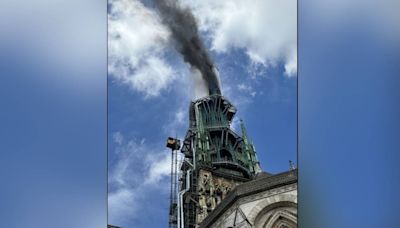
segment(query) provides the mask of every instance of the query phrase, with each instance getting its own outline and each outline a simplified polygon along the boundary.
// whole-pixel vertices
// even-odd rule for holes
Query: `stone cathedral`
[[[292,228],[297,227],[297,168],[291,167],[288,171],[277,174],[272,174],[262,171],[255,148],[247,133],[244,123],[241,120],[241,131],[240,135],[232,129],[231,125],[236,109],[226,98],[219,94],[214,94],[194,101],[190,104],[189,113],[189,128],[182,143],[177,139],[169,138],[166,146],[172,149],[175,164],[178,156],[183,158],[182,163],[176,166],[172,160],[171,175],[171,198],[169,216],[169,227],[186,228],[228,228],[239,227],[248,228],[252,227],[259,228]]]

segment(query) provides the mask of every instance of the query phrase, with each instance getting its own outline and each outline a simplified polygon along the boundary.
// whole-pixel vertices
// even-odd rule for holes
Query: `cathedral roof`
[[[200,226],[200,228],[210,227],[210,225],[214,222],[238,199],[242,197],[261,192],[267,190],[276,188],[294,183],[297,183],[297,169],[292,170],[273,175],[268,173],[264,172],[259,173],[254,180],[241,184],[234,188],[226,197],[203,221]]]
[[[268,177],[273,176],[273,174],[262,171],[263,172],[258,173],[255,175],[255,179],[259,179]]]

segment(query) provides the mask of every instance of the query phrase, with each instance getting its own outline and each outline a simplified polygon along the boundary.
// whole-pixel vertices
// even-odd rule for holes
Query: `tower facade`
[[[181,152],[184,158],[180,170],[181,175],[179,179],[179,183],[177,197],[177,206],[174,213],[176,217],[176,227],[183,228],[199,227],[200,223],[204,220],[227,195],[230,191],[240,184],[254,179],[255,175],[261,171],[260,165],[257,157],[255,147],[249,139],[243,122],[241,120],[241,135],[237,134],[231,127],[232,121],[237,109],[224,97],[218,94],[214,94],[195,101],[190,104],[189,113],[189,128],[182,144]]]

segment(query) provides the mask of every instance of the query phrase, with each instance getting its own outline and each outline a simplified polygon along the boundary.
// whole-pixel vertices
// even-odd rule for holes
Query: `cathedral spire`
[[[253,143],[249,141],[248,134],[247,136],[247,131],[245,127],[244,122],[241,118],[240,121],[241,129],[242,133],[242,137],[244,145],[245,150],[248,155],[249,160],[251,160],[253,164],[252,170],[253,168],[254,173],[257,173],[262,172],[260,165],[260,164],[257,157],[255,148]]]
[[[171,227],[183,228],[197,228],[208,215],[226,197],[229,192],[239,184],[255,179],[256,174],[262,170],[259,167],[253,144],[249,138],[246,129],[241,120],[242,137],[231,128],[232,121],[236,112],[236,108],[224,97],[218,94],[214,94],[206,97],[201,98],[192,102],[189,109],[189,128],[184,140],[181,151],[185,158],[180,170],[181,174],[179,191],[176,200],[176,206],[171,208],[173,211],[170,223]]]
[[[240,119],[240,123],[242,134],[243,141],[245,144],[247,150],[248,143],[249,144],[248,140],[247,131],[244,125],[244,123],[242,119]]]

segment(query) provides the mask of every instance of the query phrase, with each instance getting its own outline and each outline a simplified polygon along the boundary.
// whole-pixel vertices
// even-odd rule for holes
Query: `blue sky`
[[[195,81],[189,67],[171,45],[168,29],[160,23],[156,12],[137,1],[110,1],[109,18],[109,76],[108,81],[109,129],[109,223],[125,227],[166,227],[168,220],[170,153],[164,146],[167,136],[176,136],[182,139],[187,130],[189,102],[200,95],[193,92]],[[267,172],[278,173],[289,169],[289,160],[296,162],[297,124],[297,86],[296,67],[293,63],[292,52],[296,53],[296,15],[282,20],[281,28],[282,32],[276,31],[276,36],[262,37],[266,33],[252,34],[252,25],[273,33],[277,30],[266,19],[275,19],[261,16],[260,12],[272,6],[271,2],[256,2],[259,9],[254,11],[254,5],[243,9],[256,12],[257,17],[239,26],[235,23],[227,23],[225,19],[233,14],[236,21],[245,15],[239,10],[231,11],[245,5],[238,1],[234,6],[222,2],[197,4],[190,1],[184,1],[193,11],[196,16],[204,15],[204,20],[198,19],[202,36],[219,71],[223,94],[239,109],[232,127],[239,129],[239,118],[244,120],[249,134],[256,147],[262,168]],[[295,13],[295,1],[289,1],[278,11],[283,14]],[[223,16],[215,19],[214,10],[219,10]],[[238,37],[240,30],[249,33]],[[201,12],[212,11],[207,16]],[[274,41],[276,46],[266,44]],[[276,19],[284,18],[282,14]],[[283,41],[275,41],[281,37]]]
[[[0,196],[0,218],[2,227],[57,227],[61,228],[74,227],[105,227],[107,213],[106,180],[106,128],[106,81],[107,74],[106,59],[106,39],[97,39],[106,35],[105,13],[106,5],[98,1],[86,1],[87,7],[81,6],[81,1],[58,2],[50,5],[47,1],[2,2],[1,26],[0,53],[0,170],[1,181]]]
[[[399,142],[400,117],[399,99],[400,73],[398,65],[399,55],[399,42],[398,9],[384,0],[378,4],[368,1],[339,1],[328,4],[305,1],[299,8],[299,22],[299,99],[299,210],[303,215],[310,214],[301,218],[303,227],[370,227],[399,226],[400,222],[396,214],[399,210]]]

